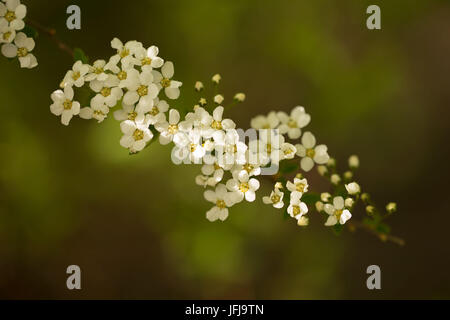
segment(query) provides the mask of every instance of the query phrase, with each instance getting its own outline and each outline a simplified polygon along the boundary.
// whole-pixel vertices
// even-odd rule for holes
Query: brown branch
[[[389,241],[394,243],[400,246],[404,246],[406,242],[402,238],[395,236],[383,233],[379,233],[375,230],[371,228],[363,223],[355,221],[350,222],[349,220],[348,224],[351,231],[354,231],[359,228],[369,232],[377,237],[382,241],[387,242]]]
[[[60,40],[56,35],[56,30],[52,28],[49,28],[40,24],[39,22],[34,21],[30,19],[26,19],[26,23],[35,28],[42,33],[46,34],[57,46],[60,50],[69,54],[72,59],[74,58],[74,52],[72,48],[68,45]]]

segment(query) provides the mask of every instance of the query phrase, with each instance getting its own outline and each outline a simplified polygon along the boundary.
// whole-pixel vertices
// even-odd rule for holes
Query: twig
[[[351,222],[349,222],[349,227],[351,231],[353,231],[359,228],[359,229],[363,229],[376,236],[381,240],[387,242],[385,241],[389,241],[395,243],[400,246],[404,246],[405,245],[405,241],[401,238],[396,236],[388,235],[390,234],[379,233],[377,232],[373,229],[363,223],[355,221]]]
[[[56,31],[55,29],[46,27],[37,22],[30,19],[26,19],[26,22],[31,26],[35,28],[41,32],[49,36],[51,40],[55,43],[60,50],[69,54],[71,58],[74,58],[74,52],[72,48],[68,45],[60,40],[59,39],[56,35]]]

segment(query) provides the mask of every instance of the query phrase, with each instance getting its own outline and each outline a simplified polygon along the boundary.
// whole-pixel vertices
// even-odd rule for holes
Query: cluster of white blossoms
[[[167,99],[177,99],[180,93],[179,89],[182,83],[172,79],[175,70],[172,62],[166,62],[158,56],[160,50],[155,46],[145,47],[139,41],[130,41],[125,44],[115,37],[111,42],[111,46],[117,52],[107,60],[97,60],[92,65],[76,61],[71,70],[67,72],[61,84],[61,88],[52,93],[51,97],[53,101],[50,107],[52,113],[61,117],[61,122],[67,126],[75,114],[84,119],[94,119],[101,122],[107,117],[111,109],[117,108],[113,113],[115,119],[119,121],[123,135],[119,143],[133,153],[141,151],[152,138],[154,134],[151,130],[151,126],[161,129],[167,124],[166,115],[169,111],[169,104],[164,100],[159,98],[162,91]],[[88,87],[93,95],[89,106],[81,107],[80,103],[74,100],[74,88]],[[170,110],[171,119],[174,120],[174,110]]]
[[[179,98],[182,83],[173,79],[174,67],[171,62],[166,62],[158,56],[159,50],[154,46],[147,48],[137,41],[122,42],[116,38],[110,43],[117,52],[107,60],[97,60],[91,65],[78,60],[66,74],[60,86],[51,96],[53,102],[50,107],[52,113],[61,117],[61,122],[67,126],[75,114],[84,119],[94,119],[101,123],[112,110],[123,134],[119,144],[134,154],[144,149],[153,138],[163,145],[172,144],[172,161],[176,164],[195,164],[200,166],[200,174],[195,177],[196,184],[205,188],[204,198],[214,206],[205,213],[209,221],[226,220],[229,214],[229,208],[243,201],[253,202],[260,187],[260,179],[265,176],[276,182],[270,195],[261,197],[263,202],[277,209],[285,208],[285,214],[296,220],[299,227],[308,225],[308,204],[315,205],[315,209],[326,216],[325,226],[343,225],[352,217],[351,210],[359,199],[367,204],[366,211],[371,215],[375,209],[356,182],[352,182],[353,170],[359,166],[359,159],[355,156],[349,157],[349,170],[341,176],[335,170],[335,160],[329,157],[326,144],[316,144],[316,137],[309,131],[303,131],[312,119],[302,106],[295,106],[290,113],[272,111],[266,115],[259,115],[251,120],[251,129],[245,132],[237,128],[234,121],[224,116],[224,96],[216,93],[209,101],[202,96],[190,111],[171,107],[162,95],[171,100]],[[320,201],[312,200],[313,194],[308,192],[309,184],[303,173],[309,172],[316,164],[319,174],[328,178],[335,191],[333,196],[327,192],[320,194]],[[90,105],[82,108],[75,98],[74,88],[88,87],[91,92]],[[295,176],[290,181],[284,174],[283,161],[294,166]],[[239,93],[233,97],[234,103],[245,101],[245,94]],[[216,90],[221,78],[217,73],[211,78]],[[194,87],[198,93],[204,89],[203,82],[197,81]],[[396,211],[395,203],[390,203],[387,208],[388,212]]]
[[[1,51],[4,56],[8,58],[18,58],[21,68],[33,68],[38,65],[36,57],[30,52],[34,49],[35,45],[34,39],[27,36],[24,32],[20,32],[25,26],[24,19],[26,15],[27,9],[25,5],[21,4],[20,0],[0,0],[0,37]]]

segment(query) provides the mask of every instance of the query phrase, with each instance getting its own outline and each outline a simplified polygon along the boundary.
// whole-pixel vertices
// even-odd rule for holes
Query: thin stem
[[[72,48],[68,45],[60,40],[56,35],[56,31],[54,28],[50,28],[42,25],[38,22],[34,21],[30,19],[26,19],[27,24],[35,28],[42,33],[46,34],[57,46],[61,51],[65,52],[72,58],[74,58],[74,52]]]
[[[377,232],[368,226],[363,223],[355,221],[351,221],[353,222],[349,222],[349,229],[353,231],[359,228],[369,232],[370,233],[378,237],[380,240],[385,241],[389,241],[395,243],[400,246],[404,246],[405,244],[405,240],[399,237]]]

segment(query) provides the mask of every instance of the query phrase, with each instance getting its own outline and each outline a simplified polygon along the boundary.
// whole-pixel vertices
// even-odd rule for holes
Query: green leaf
[[[89,63],[89,59],[86,55],[83,50],[79,48],[75,48],[73,52],[74,52],[74,60],[77,61],[79,60],[80,61],[84,63]]]
[[[35,39],[37,38],[39,34],[37,30],[32,27],[28,25],[24,25],[26,26],[20,31],[26,34],[24,35],[27,35],[27,37],[31,37],[31,38]]]

